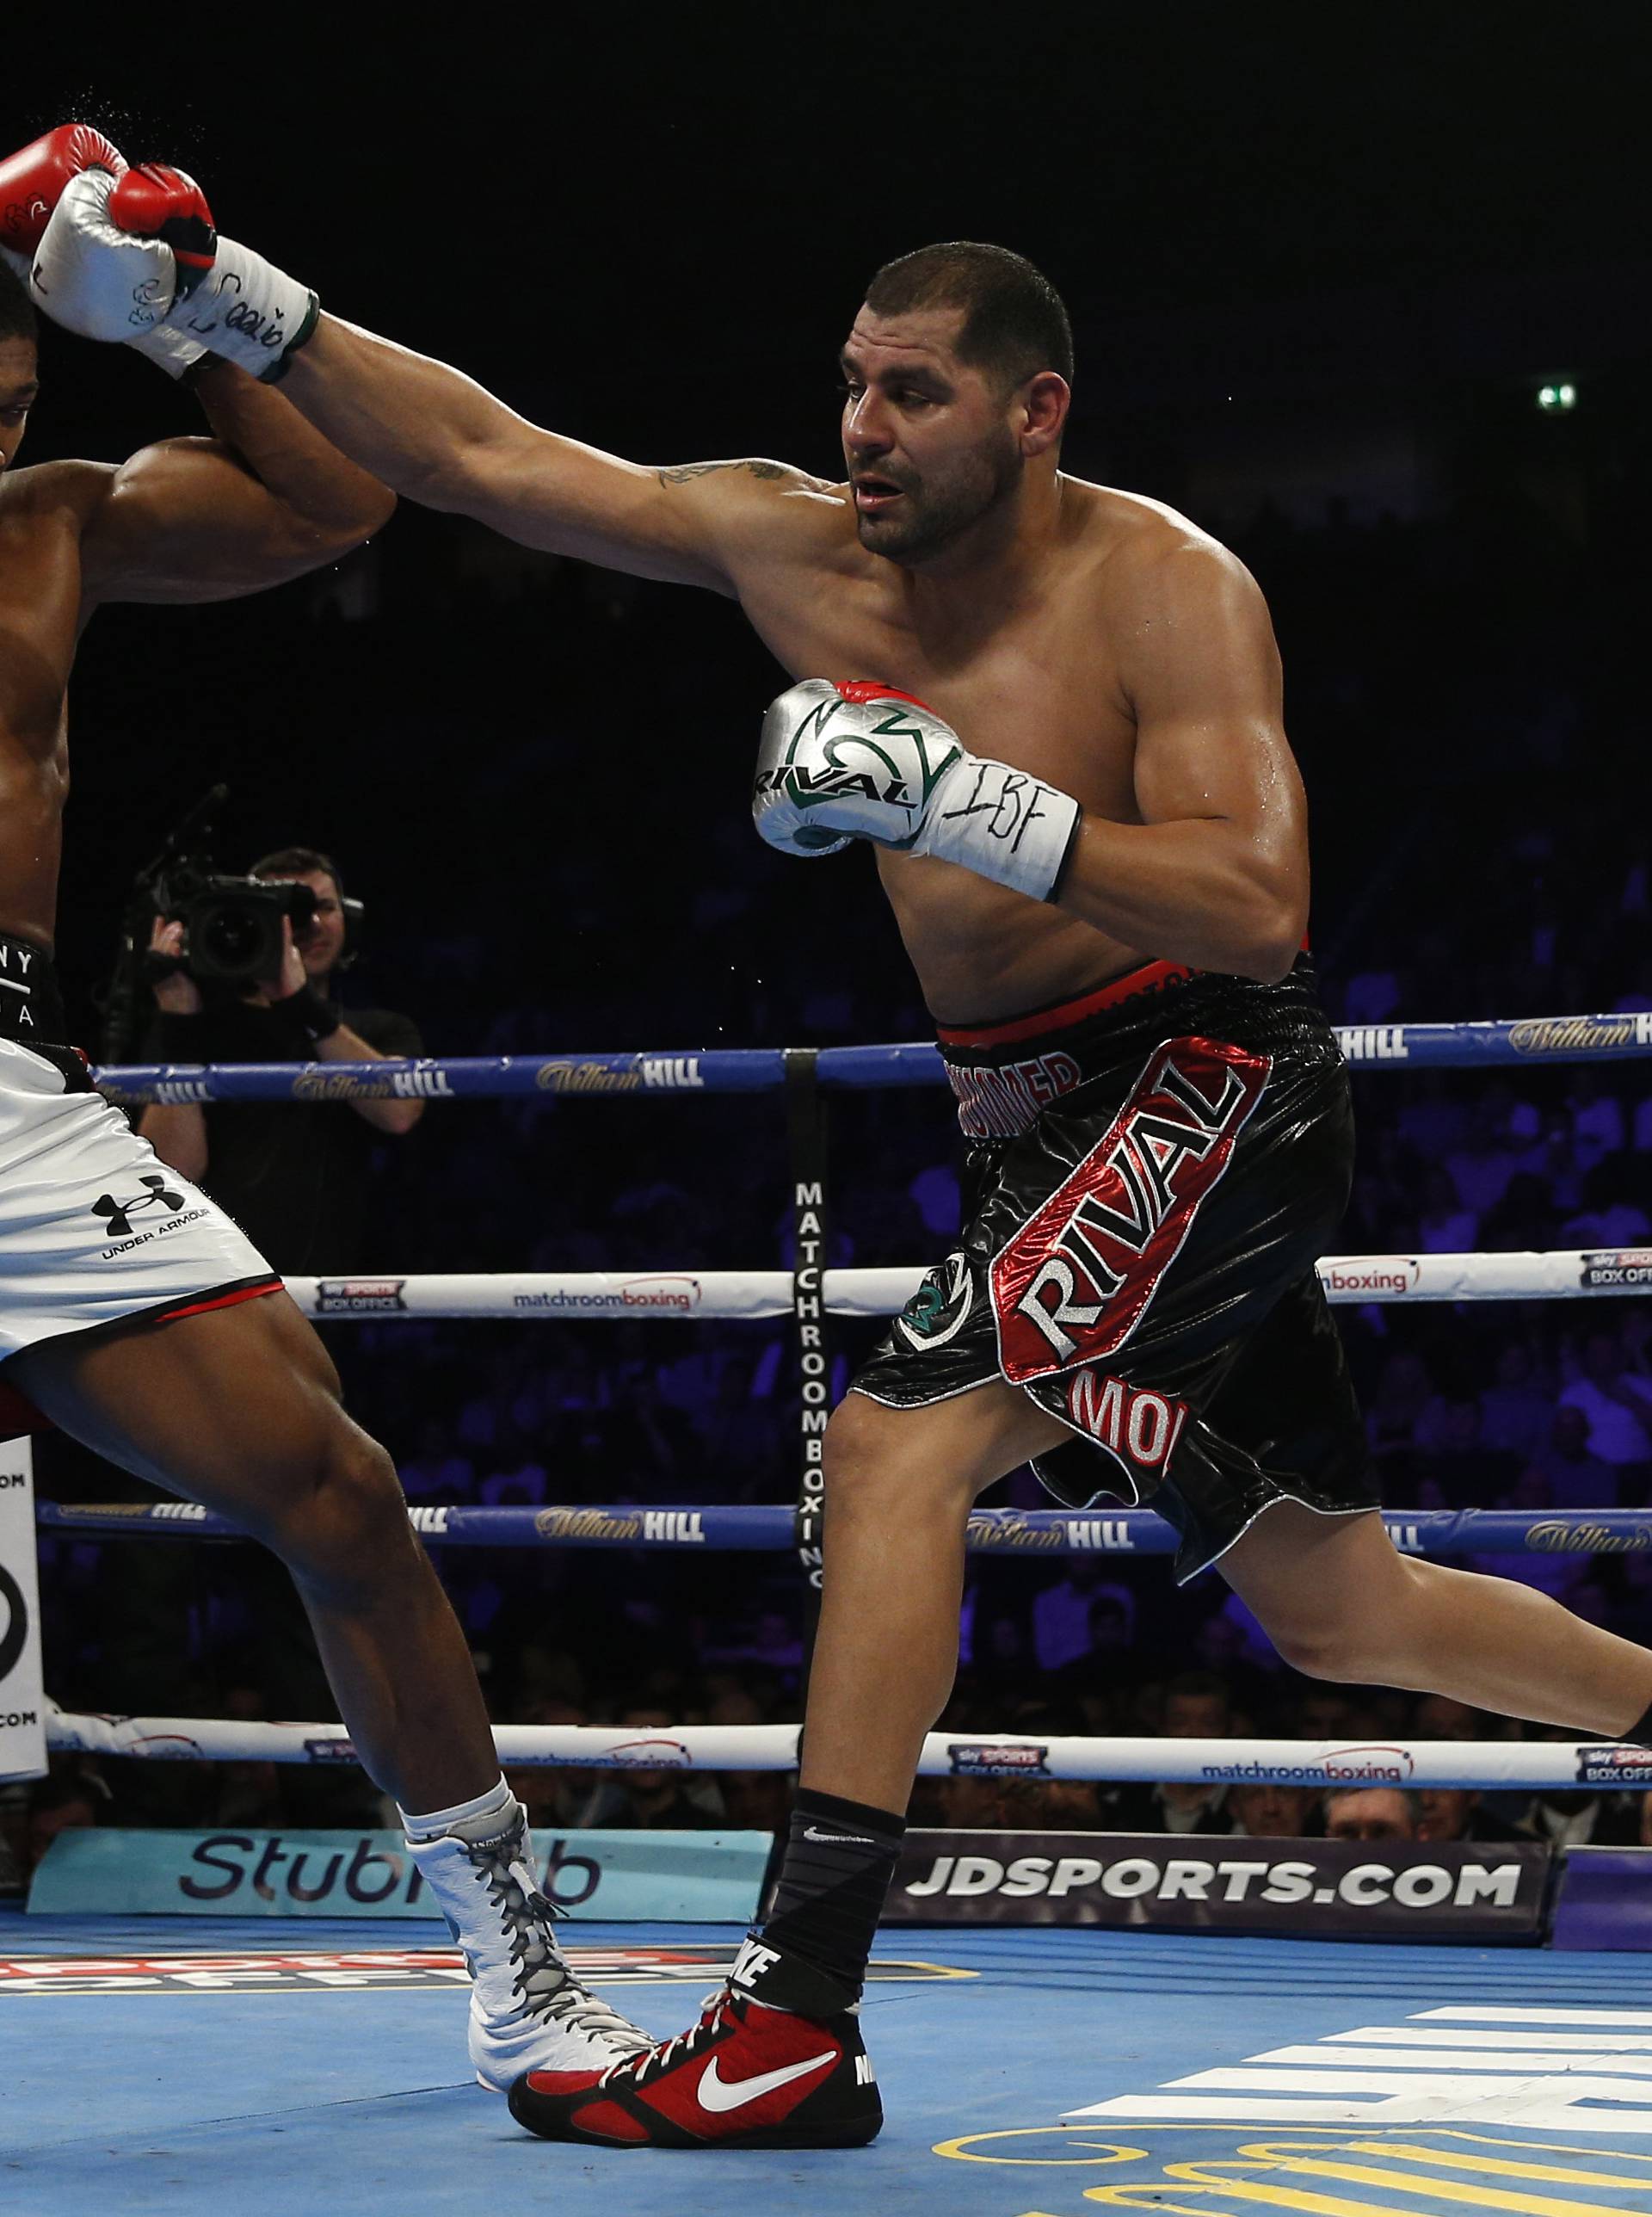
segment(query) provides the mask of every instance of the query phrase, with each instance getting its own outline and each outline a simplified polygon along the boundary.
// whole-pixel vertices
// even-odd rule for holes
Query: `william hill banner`
[[[262,1917],[441,1917],[398,1833],[386,1831],[187,1831],[91,1827],[59,1833],[35,1871],[28,1904],[30,1913],[171,1914]],[[576,1918],[749,1923],[754,1917],[772,1843],[768,1832],[615,1831],[535,1833],[536,1861],[546,1895]]]
[[[885,1917],[891,1924],[1050,1924],[1328,1937],[1534,1942],[1539,1937],[1550,1855],[1547,1843],[1419,1843],[1205,1837],[1194,1836],[918,1831],[909,1832]]]

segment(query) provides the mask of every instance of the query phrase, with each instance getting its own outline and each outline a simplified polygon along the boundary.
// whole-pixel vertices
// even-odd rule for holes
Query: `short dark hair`
[[[23,338],[33,343],[38,343],[38,318],[26,280],[19,275],[3,257],[0,257],[0,339]]]
[[[343,892],[342,877],[335,861],[323,851],[306,846],[294,845],[272,851],[251,866],[250,875],[258,878],[272,876],[286,877],[319,874],[330,877],[342,899]]]
[[[898,257],[880,268],[866,290],[866,305],[882,318],[927,308],[950,307],[963,310],[964,320],[955,349],[960,360],[998,375],[1011,388],[1042,371],[1054,369],[1070,385],[1075,373],[1070,321],[1059,293],[1032,262],[1008,249],[989,244],[955,241],[926,246]]]

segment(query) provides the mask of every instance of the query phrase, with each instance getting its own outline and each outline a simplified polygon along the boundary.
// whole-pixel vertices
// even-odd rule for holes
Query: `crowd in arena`
[[[1449,519],[1295,525],[1265,513],[1233,534],[1273,601],[1318,837],[1315,951],[1333,1017],[1351,1024],[1652,1009],[1652,885],[1642,824],[1575,770],[1609,743],[1625,706],[1590,640],[1612,609],[1594,589],[1601,554],[1466,494]],[[396,905],[385,852],[346,854],[358,890],[385,886],[378,951],[356,991],[408,1010],[433,1053],[918,1039],[927,1023],[861,853],[801,871],[757,849],[740,816],[737,770],[691,840],[654,839],[637,924],[612,856],[574,838],[533,857],[511,798],[556,783],[564,821],[582,816],[581,771],[551,724],[520,741],[483,801],[497,814],[502,863],[454,910]],[[343,1323],[328,1331],[353,1411],[392,1449],[414,1504],[785,1502],[798,1481],[795,1361],[784,1325],[533,1320],[507,1324]],[[788,1252],[785,1117],[774,1097],[583,1098],[547,1094],[522,1103],[435,1106],[415,1135],[379,1146],[372,1196],[373,1252],[385,1271],[774,1268]],[[975,1558],[950,1727],[969,1731],[1462,1737],[1538,1732],[1433,1699],[1313,1683],[1286,1671],[1217,1576],[1175,1590],[1164,1561]],[[1652,1317],[1640,1300],[1341,1308],[1384,1499],[1395,1507],[1613,1508],[1652,1503]],[[464,1549],[441,1554],[500,1721],[740,1724],[796,1719],[804,1667],[803,1587],[791,1557]],[[1356,1076],[1360,1164],[1342,1244],[1349,1254],[1630,1247],[1652,1243],[1652,1098],[1632,1061],[1412,1074],[1392,1064]],[[330,1714],[325,1688],[277,1572],[250,1548],[55,1538],[42,1549],[48,1683],[65,1707],[243,1717]],[[914,1819],[932,1824],[1652,1841],[1652,1811],[1636,1796],[1310,1795],[952,1779],[920,1783]],[[833,1110],[830,1240],[835,1262],[897,1265],[938,1261],[956,1227],[959,1190],[947,1095],[915,1088],[842,1099]],[[363,1822],[378,1806],[361,1780],[250,1764],[190,1768],[71,1762],[3,1813],[21,1863],[65,1822]],[[540,1825],[774,1825],[784,1819],[785,1777],[544,1772],[516,1781]],[[1542,1584],[1591,1620],[1645,1638],[1652,1556],[1480,1557],[1474,1566]],[[686,621],[626,584],[558,569],[562,605],[654,654]],[[374,652],[421,614],[395,595],[361,621],[317,592],[306,610],[322,659]],[[507,659],[541,621],[521,572],[456,571]],[[137,1486],[57,1443],[41,1448],[42,1491],[65,1499],[137,1498]],[[832,1337],[836,1392],[876,1337],[876,1326],[842,1323]],[[520,874],[535,867],[555,900],[524,930]],[[704,691],[669,668],[661,682],[705,726]],[[1025,1471],[989,1498],[1029,1507],[1043,1498]]]

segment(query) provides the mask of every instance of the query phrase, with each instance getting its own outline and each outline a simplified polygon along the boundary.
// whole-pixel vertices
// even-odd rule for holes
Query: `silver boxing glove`
[[[762,838],[782,851],[807,856],[835,852],[857,837],[894,849],[950,861],[1039,900],[1051,898],[1081,818],[1079,803],[1033,775],[997,761],[971,756],[946,721],[913,697],[867,680],[842,684],[811,678],[798,682],[772,703],[764,720],[753,796],[754,820]]]

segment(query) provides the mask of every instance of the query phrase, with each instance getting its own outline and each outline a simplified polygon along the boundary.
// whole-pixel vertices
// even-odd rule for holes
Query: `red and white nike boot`
[[[873,2140],[883,2122],[879,2095],[860,2032],[856,1991],[798,1959],[752,1938],[746,1941],[725,1986],[709,1998],[694,2029],[598,2072],[531,2070],[514,2081],[508,2097],[512,2115],[530,2131],[549,2139],[615,2146],[798,2148],[859,2146]]]

